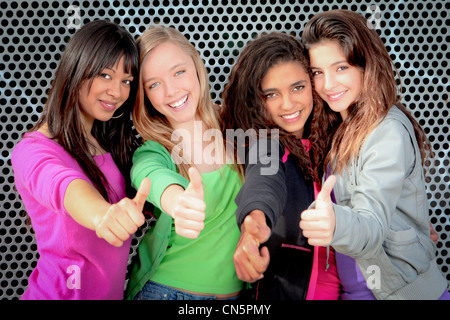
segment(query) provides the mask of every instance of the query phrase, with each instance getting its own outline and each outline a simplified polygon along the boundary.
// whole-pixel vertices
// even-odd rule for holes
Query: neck
[[[83,122],[83,135],[85,136],[86,142],[87,142],[90,154],[93,156],[101,155],[106,153],[106,150],[100,146],[100,145],[96,138],[92,135],[92,131],[93,123],[94,122],[90,123]]]
[[[177,132],[181,138],[176,138],[182,140],[183,157],[191,164],[195,165],[200,172],[208,172],[216,170],[222,166],[225,162],[226,157],[221,134],[217,137],[210,137],[208,130],[206,130],[205,125],[197,115],[195,120],[181,124],[174,128],[174,132]]]

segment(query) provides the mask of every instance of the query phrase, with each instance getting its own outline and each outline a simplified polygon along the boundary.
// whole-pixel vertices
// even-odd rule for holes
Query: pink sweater
[[[131,236],[120,249],[110,245],[103,239],[98,238],[95,232],[80,225],[68,214],[63,203],[66,189],[70,182],[76,179],[83,179],[89,181],[76,161],[57,143],[49,139],[39,132],[27,133],[13,150],[11,161],[14,170],[15,182],[33,226],[35,233],[39,257],[36,267],[28,278],[28,288],[21,299],[122,299],[125,281],[127,263],[131,242]],[[114,194],[110,194],[113,203],[125,197],[125,182],[110,154],[100,155],[95,160],[105,175],[114,190]]]

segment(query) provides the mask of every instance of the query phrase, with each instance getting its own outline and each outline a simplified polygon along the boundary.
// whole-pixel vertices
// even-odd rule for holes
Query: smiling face
[[[291,61],[293,62],[281,62],[270,68],[264,77],[261,84],[266,100],[265,100],[267,109],[273,120],[279,127],[293,134],[298,138],[302,137],[305,124],[313,108],[312,88],[309,76],[299,62]]]
[[[142,64],[142,77],[145,93],[155,109],[166,117],[170,123],[173,129],[179,128],[183,124],[194,120],[199,102],[200,86],[195,65],[193,59],[177,45],[171,42],[164,42],[157,46],[147,54]]]
[[[333,41],[324,41],[317,44],[312,45],[309,52],[311,67],[314,77],[315,89],[320,96],[330,107],[334,111],[340,113],[344,120],[348,114],[348,107],[358,100],[362,91],[363,77],[363,71],[359,68],[348,63],[343,50],[337,42]]]
[[[80,89],[79,94],[79,101],[82,120],[83,124],[89,133],[94,120],[107,121],[111,118],[116,110],[128,99],[130,91],[130,86],[133,79],[132,75],[124,71],[124,56],[111,68],[105,68],[101,73],[93,79],[91,87],[89,89],[89,80],[85,80]]]

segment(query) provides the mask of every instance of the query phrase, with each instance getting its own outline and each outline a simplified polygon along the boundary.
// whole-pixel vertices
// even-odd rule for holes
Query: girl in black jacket
[[[319,143],[311,147],[308,139],[313,107],[320,102],[312,87],[312,76],[304,47],[298,39],[282,33],[270,33],[250,42],[244,49],[230,74],[229,82],[225,87],[223,95],[224,103],[222,108],[223,132],[225,139],[234,145],[236,162],[245,163],[245,182],[236,199],[238,208],[236,213],[241,235],[234,257],[236,271],[240,279],[252,284],[251,298],[277,300],[325,299],[338,299],[340,286],[335,267],[333,250],[327,252],[327,248],[310,246],[299,228],[300,215],[314,200],[320,186],[319,180],[311,170],[312,164],[322,158],[320,153],[323,148]]]

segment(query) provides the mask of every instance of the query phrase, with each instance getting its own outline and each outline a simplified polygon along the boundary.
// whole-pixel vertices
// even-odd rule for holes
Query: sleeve
[[[349,183],[354,185],[350,187],[350,206],[344,206],[334,205],[336,216],[335,234],[331,244],[337,251],[355,257],[369,257],[375,255],[380,248],[388,232],[392,216],[401,195],[403,186],[415,162],[415,154],[414,147],[408,132],[401,122],[390,119],[386,119],[366,140],[360,152],[357,176],[352,176],[353,172],[349,173]]]
[[[237,205],[236,216],[239,228],[247,215],[252,211],[258,209],[265,213],[269,227],[275,226],[277,215],[281,214],[284,208],[287,197],[287,191],[285,179],[285,169],[282,157],[284,151],[278,140],[258,139],[249,148],[245,162],[245,181],[235,200]]]
[[[50,145],[38,139],[31,138],[25,138],[17,144],[12,153],[11,160],[17,189],[22,195],[25,191],[36,201],[45,207],[57,213],[69,215],[64,206],[64,198],[67,187],[74,179],[83,179],[90,182],[77,163],[63,148],[56,145]]]
[[[167,150],[159,143],[152,141],[146,141],[143,145],[136,150],[133,156],[133,165],[131,171],[131,180],[133,187],[137,189],[144,178],[147,177],[151,180],[151,189],[147,200],[155,206],[162,210],[161,205],[161,197],[165,189],[170,185],[177,184],[185,188],[189,185],[189,181],[177,172],[176,166]]]

